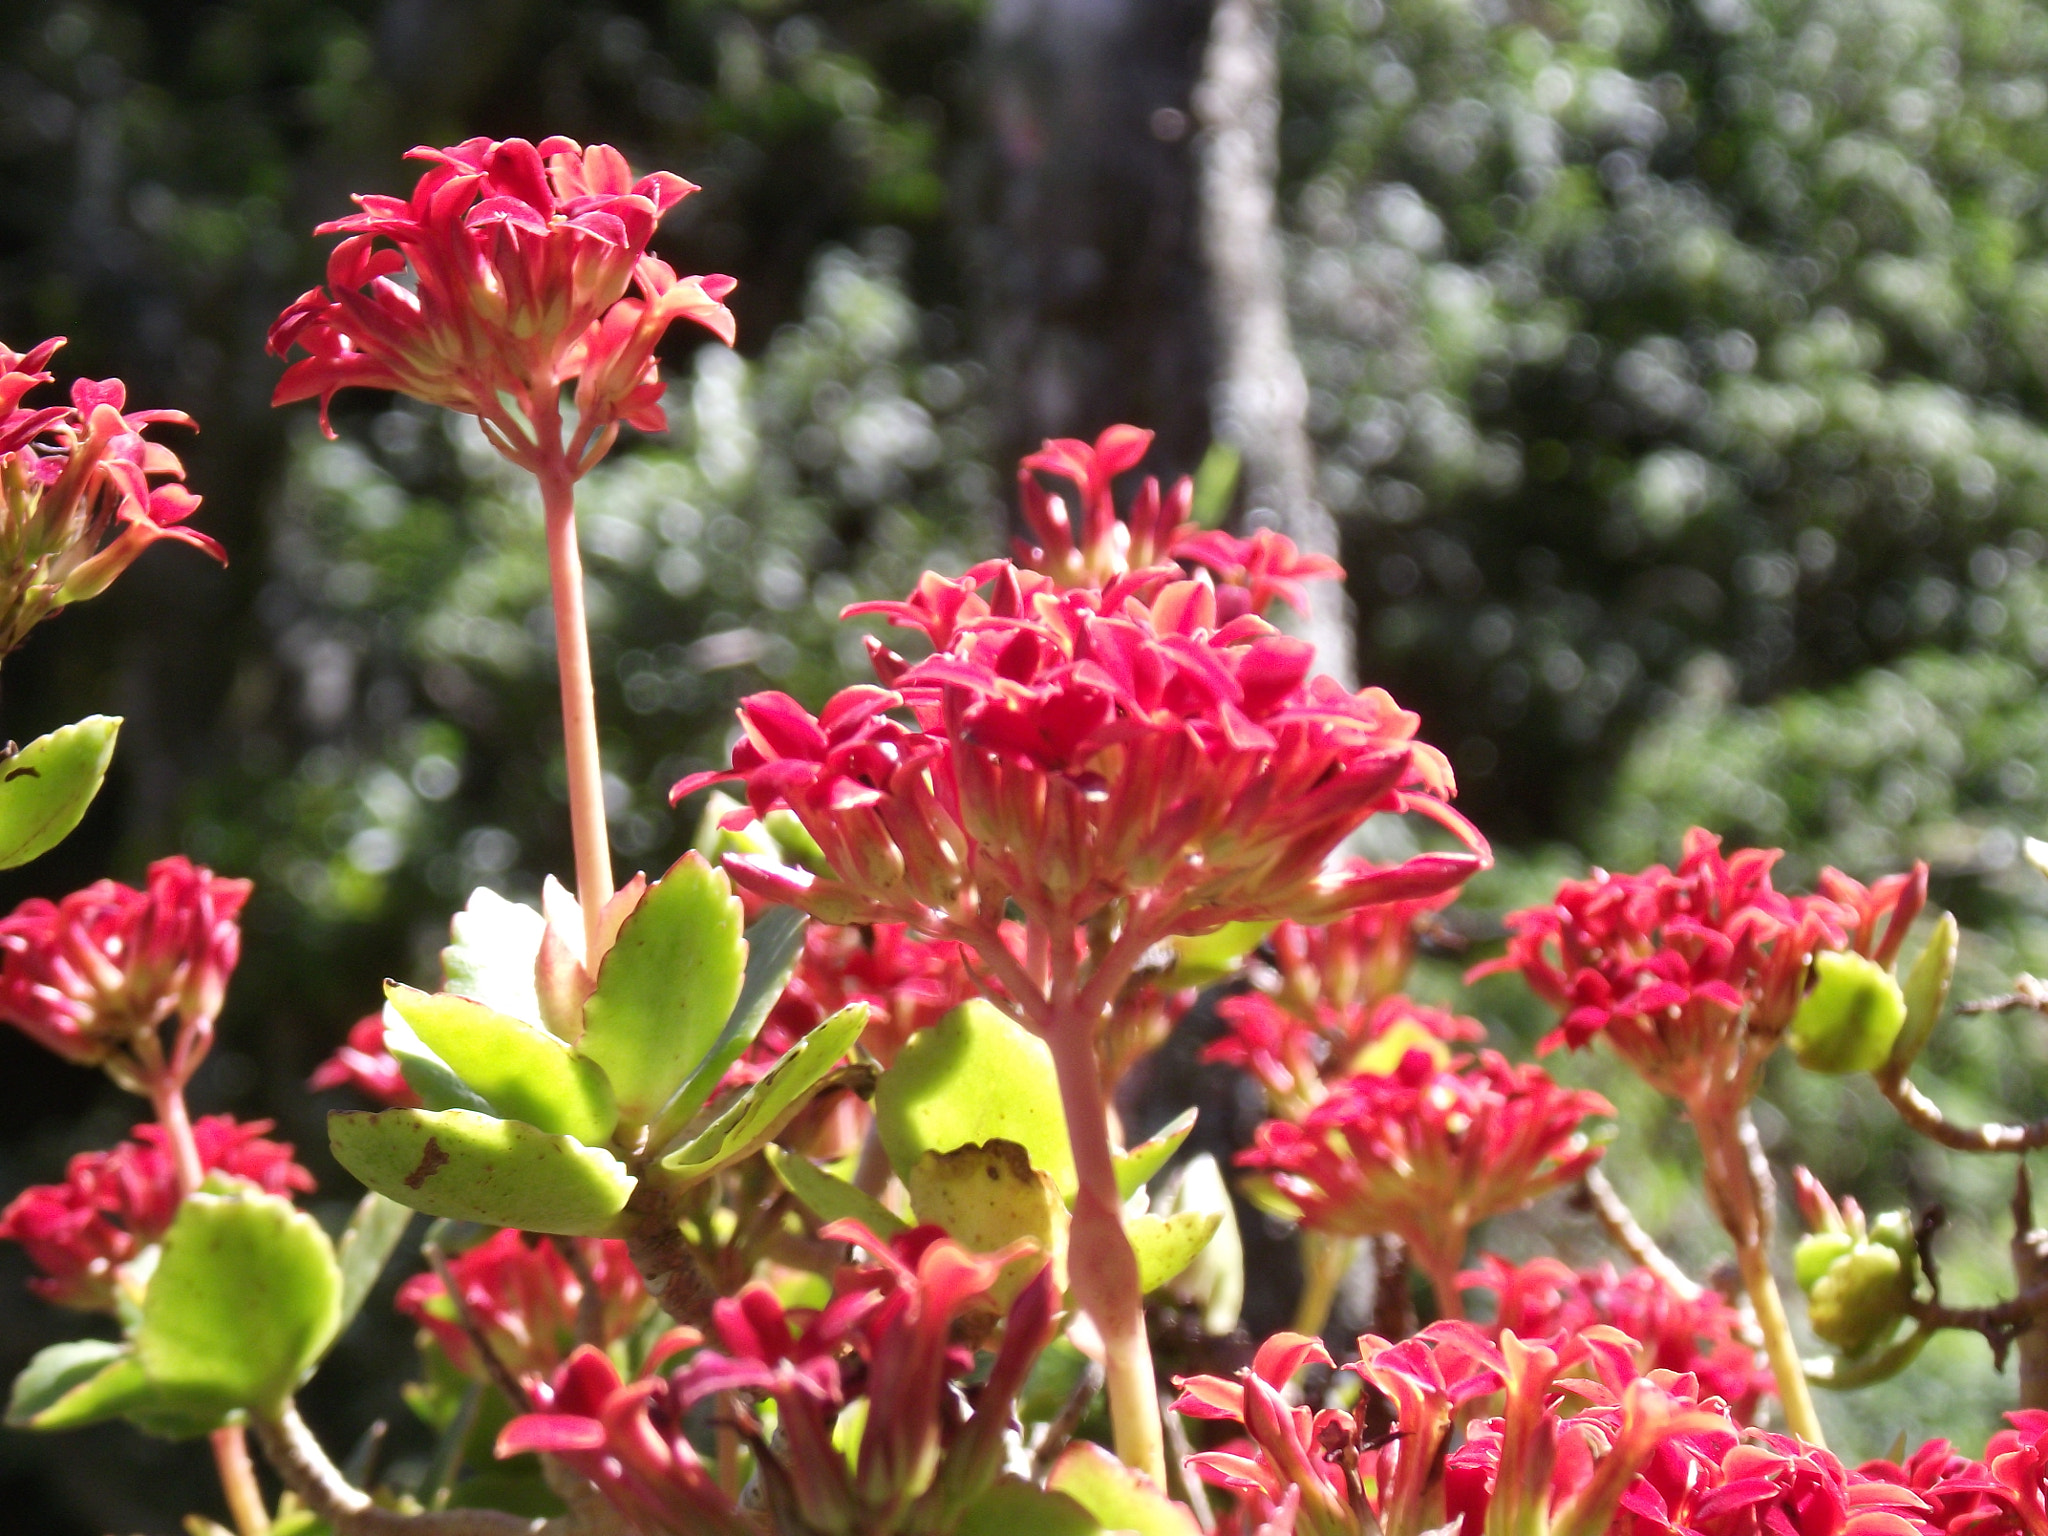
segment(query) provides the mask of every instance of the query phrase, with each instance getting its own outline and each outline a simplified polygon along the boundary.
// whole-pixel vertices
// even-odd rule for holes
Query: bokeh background
[[[273,413],[266,325],[322,268],[312,229],[357,190],[402,191],[406,148],[478,135],[603,139],[702,184],[657,242],[678,268],[737,276],[738,352],[674,337],[672,432],[615,453],[583,498],[614,840],[626,866],[663,867],[691,838],[667,785],[720,757],[736,698],[772,686],[814,702],[862,662],[837,609],[1002,547],[1013,459],[1042,437],[1130,420],[1157,428],[1156,469],[1192,472],[1211,445],[1216,361],[1192,102],[1211,16],[1204,0],[230,0],[204,5],[21,0],[0,8],[0,336],[16,347],[63,333],[60,376],[123,376],[136,404],[185,408],[204,428],[183,452],[230,568],[166,547],[9,660],[3,733],[22,740],[94,709],[127,717],[109,792],[58,853],[0,880],[0,901],[62,891],[177,850],[258,882],[244,958],[198,1107],[276,1116],[346,1206],[304,1078],[392,975],[430,976],[449,912],[479,882],[524,896],[568,860],[538,504],[463,425],[402,400],[344,398],[328,443],[308,407]],[[2048,962],[2048,886],[2018,855],[2048,821],[2048,7],[2021,0],[1285,0],[1281,41],[1279,209],[1322,499],[1338,518],[1364,676],[1420,712],[1503,860],[1459,912],[1474,947],[1560,874],[1669,858],[1688,823],[1787,848],[1788,884],[1832,862],[1864,878],[1928,858],[1938,900],[1964,917],[1966,995]],[[1761,1118],[1773,1150],[1878,1203],[1944,1204],[1952,1298],[1996,1293],[2012,1168],[1914,1146],[1867,1087],[1784,1071]],[[209,1498],[204,1455],[119,1430],[0,1445],[0,1499],[14,1530],[159,1533]],[[58,1174],[67,1154],[125,1131],[133,1105],[0,1032],[0,1193]],[[1897,1386],[1824,1406],[1847,1455],[1881,1455],[1898,1432],[1978,1442],[2009,1398],[1979,1340],[1954,1337]],[[1704,1271],[1720,1250],[1688,1181],[1686,1137],[1595,1058],[1558,1066],[1624,1105],[1614,1177],[1675,1250]],[[1961,1114],[2032,1115],[2048,1096],[2043,1020],[2011,1014],[1956,1022],[1930,1048],[1930,1081]],[[379,1415],[403,1438],[404,1330],[369,1322],[318,1384],[310,1409],[340,1446]],[[18,1256],[0,1254],[0,1371],[72,1328],[21,1293]],[[1498,1246],[1598,1249],[1584,1219],[1556,1210],[1501,1226]],[[1525,1047],[1544,1023],[1511,983],[1490,982],[1462,1002]],[[1442,957],[1422,985],[1453,998],[1460,957]]]

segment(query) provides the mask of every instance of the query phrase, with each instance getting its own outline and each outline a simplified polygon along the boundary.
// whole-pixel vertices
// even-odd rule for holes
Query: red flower
[[[1218,588],[1219,611],[1226,621],[1250,613],[1263,616],[1278,599],[1306,613],[1306,581],[1342,578],[1342,568],[1326,556],[1303,554],[1288,538],[1268,529],[1243,538],[1219,530],[1203,532],[1189,519],[1193,482],[1183,476],[1163,498],[1157,480],[1147,477],[1122,518],[1114,502],[1113,481],[1139,465],[1155,434],[1130,425],[1109,426],[1093,444],[1074,439],[1049,440],[1018,465],[1020,507],[1034,541],[1016,541],[1015,561],[1066,587],[1101,587],[1130,572],[1172,566],[1207,569]],[[1067,480],[1077,493],[1078,529],[1065,500],[1047,489],[1043,475]]]
[[[162,1238],[174,1219],[181,1199],[174,1159],[162,1127],[152,1123],[135,1126],[132,1139],[106,1151],[82,1153],[71,1158],[63,1184],[34,1186],[19,1194],[0,1215],[0,1238],[20,1243],[42,1275],[29,1286],[48,1300],[81,1310],[114,1311],[122,1266]],[[203,1170],[247,1181],[272,1194],[313,1191],[312,1175],[292,1160],[292,1146],[264,1138],[273,1121],[238,1123],[230,1115],[203,1117],[192,1126]]]
[[[367,1015],[351,1027],[346,1042],[318,1066],[308,1080],[308,1088],[316,1092],[349,1085],[384,1107],[419,1107],[421,1101],[404,1078],[397,1059],[387,1050],[382,1012]]]
[[[504,1369],[531,1384],[552,1375],[575,1346],[583,1282],[558,1245],[573,1241],[578,1259],[600,1294],[601,1344],[608,1346],[630,1335],[649,1315],[647,1293],[620,1240],[530,1238],[507,1229],[450,1261],[446,1268],[471,1319]],[[439,1275],[428,1272],[413,1276],[400,1287],[396,1299],[397,1310],[421,1326],[457,1370],[476,1381],[492,1380]]]
[[[582,474],[608,447],[621,420],[651,431],[663,425],[655,345],[676,318],[695,319],[730,344],[734,322],[720,301],[734,284],[727,277],[681,277],[646,251],[660,218],[695,187],[664,171],[635,180],[616,149],[554,137],[543,141],[472,139],[446,149],[416,148],[410,156],[432,163],[409,199],[358,195],[361,212],[316,229],[348,236],[329,257],[326,287],[308,291],[271,328],[268,347],[281,358],[296,346],[310,354],[288,367],[273,396],[276,405],[319,396],[323,423],[334,392],[354,386],[393,390],[479,417],[499,450],[528,467],[537,447],[526,425],[557,421],[559,389],[577,378],[578,428],[566,458],[573,474]],[[516,402],[524,424],[501,403],[501,394]]]
[[[1858,1536],[1927,1536],[1926,1503],[1911,1489],[1882,1476],[1846,1470],[1832,1455],[1788,1436],[1751,1432],[1739,1439],[1732,1425],[1725,1431],[1687,1435],[1667,1445],[1629,1491],[1615,1536]]]
[[[1473,1226],[1575,1180],[1601,1156],[1581,1130],[1587,1116],[1613,1113],[1598,1094],[1561,1088],[1535,1065],[1512,1065],[1492,1050],[1442,1067],[1423,1051],[1410,1051],[1391,1076],[1360,1075],[1341,1083],[1298,1124],[1275,1120],[1259,1126],[1254,1146],[1239,1155],[1239,1164],[1264,1170],[1274,1188],[1300,1209],[1306,1227],[1344,1237],[1389,1233],[1400,1236],[1437,1289],[1440,1306],[1457,1307],[1455,1276]]]
[[[1634,876],[1604,873],[1562,884],[1552,905],[1510,914],[1507,955],[1474,969],[1471,976],[1518,970],[1537,993],[1564,1011],[1562,1024],[1542,1045],[1580,1047],[1602,1033],[1650,1084],[1688,1102],[1715,1085],[1733,1084],[1745,1100],[1761,1062],[1783,1037],[1803,993],[1810,956],[1818,949],[1854,949],[1888,965],[1925,898],[1925,867],[1867,889],[1831,870],[1822,875],[1823,896],[1793,897],[1774,890],[1769,874],[1781,851],[1749,849],[1724,857],[1718,838],[1696,827],[1688,832],[1677,871],[1659,865]]]
[[[1327,678],[1310,676],[1310,649],[1248,616],[1218,629],[1214,589],[1204,581],[1169,581],[1156,574],[1125,578],[1104,591],[1057,591],[1043,578],[994,562],[949,585],[932,578],[911,605],[886,605],[898,619],[927,628],[940,652],[913,666],[878,648],[876,670],[888,686],[845,689],[815,718],[783,694],[746,699],[731,772],[695,775],[676,786],[677,797],[722,778],[740,777],[757,816],[787,805],[821,846],[833,873],[821,877],[737,855],[727,859],[736,881],[830,922],[898,920],[949,937],[988,941],[1010,900],[1042,931],[1068,933],[1121,901],[1132,948],[1241,917],[1322,916],[1360,904],[1450,889],[1486,861],[1484,840],[1446,805],[1453,783],[1443,756],[1413,739],[1417,721],[1376,688],[1351,695]],[[1449,825],[1474,852],[1420,856],[1395,869],[1325,878],[1323,859],[1361,821],[1381,810],[1419,811]],[[979,943],[984,960],[1000,970],[991,942]]]
[[[18,647],[35,625],[73,602],[99,595],[149,546],[164,539],[187,543],[226,563],[216,541],[183,525],[201,501],[182,486],[183,468],[174,453],[143,436],[154,424],[192,425],[188,417],[177,411],[124,412],[126,387],[118,380],[73,382],[70,406],[23,407],[22,397],[53,378],[44,366],[64,340],[52,337],[24,355],[0,347],[0,571],[0,656]]]
[[[224,879],[178,855],[152,864],[142,891],[105,879],[54,903],[33,897],[0,922],[0,1016],[65,1058],[86,1065],[104,1064],[126,1085],[141,1091],[165,1071],[182,1083],[203,1056],[240,948],[239,914],[253,887],[247,880]],[[175,1012],[182,1021],[168,1066],[154,1030]]]
[[[1032,1362],[1055,1332],[1057,1293],[1048,1266],[1012,1302],[995,1359],[964,1420],[950,1409],[950,1383],[970,1370],[975,1356],[958,1338],[955,1326],[972,1313],[993,1318],[987,1292],[1018,1247],[992,1255],[972,1254],[930,1226],[885,1242],[855,1223],[839,1222],[825,1234],[861,1245],[875,1260],[840,1272],[834,1299],[822,1311],[787,1310],[767,1286],[755,1284],[713,1306],[720,1349],[704,1349],[668,1380],[621,1385],[601,1358],[580,1350],[544,1396],[547,1411],[516,1418],[499,1438],[499,1455],[551,1451],[591,1478],[621,1511],[655,1528],[750,1532],[717,1493],[681,1432],[689,1407],[720,1392],[758,1392],[773,1397],[777,1411],[775,1444],[766,1444],[749,1418],[762,1483],[779,1525],[808,1530],[946,1531],[1001,1472],[1014,1401]],[[851,1462],[832,1442],[843,1407],[858,1397],[868,1401],[859,1447]]]
[[[1454,899],[1456,893],[1447,891],[1410,899],[1385,902],[1347,912],[1318,925],[1284,922],[1276,927],[1267,942],[1275,957],[1281,1002],[1305,1018],[1315,1018],[1319,1009],[1342,1009],[1374,1004],[1401,991],[1414,958],[1418,928]],[[1375,867],[1363,860],[1352,860],[1350,866],[1368,875]]]
[[[1312,1024],[1265,993],[1250,992],[1221,1000],[1217,1010],[1229,1031],[1203,1049],[1201,1060],[1232,1065],[1255,1076],[1267,1092],[1270,1112],[1280,1118],[1297,1122],[1328,1094],[1330,1082],[1374,1069],[1376,1064],[1395,1066],[1412,1048],[1447,1062],[1449,1042],[1480,1040],[1485,1031],[1478,1021],[1394,995],[1371,1006],[1356,1003],[1339,1009],[1316,1004]]]
[[[1636,1342],[1635,1365],[1639,1372],[1665,1371],[1698,1378],[1702,1395],[1722,1399],[1738,1422],[1753,1422],[1761,1396],[1776,1389],[1762,1352],[1741,1340],[1738,1313],[1716,1292],[1703,1290],[1688,1297],[1675,1292],[1653,1272],[1639,1267],[1621,1274],[1607,1263],[1580,1272],[1547,1255],[1515,1265],[1488,1253],[1480,1257],[1480,1268],[1459,1276],[1461,1289],[1489,1289],[1496,1298],[1493,1330],[1557,1346],[1593,1326],[1610,1326]]]

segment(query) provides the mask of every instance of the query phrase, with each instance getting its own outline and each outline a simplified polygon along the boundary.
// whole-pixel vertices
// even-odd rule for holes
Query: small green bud
[[[1810,1291],[1835,1262],[1853,1250],[1857,1242],[1846,1233],[1822,1232],[1802,1237],[1794,1248],[1795,1279],[1802,1291]]]
[[[1791,1046],[1800,1064],[1813,1071],[1835,1074],[1873,1071],[1885,1065],[1906,1018],[1906,1007],[1902,991],[1890,972],[1863,956],[1845,952],[1822,952],[1815,960],[1816,981],[1795,1012],[1790,1031]]]
[[[1908,1213],[1893,1210],[1870,1221],[1868,1236],[1843,1232],[1816,1233],[1801,1240],[1794,1254],[1795,1277],[1807,1296],[1810,1321],[1816,1335],[1853,1359],[1890,1338],[1911,1300],[1917,1271],[1917,1254]]]

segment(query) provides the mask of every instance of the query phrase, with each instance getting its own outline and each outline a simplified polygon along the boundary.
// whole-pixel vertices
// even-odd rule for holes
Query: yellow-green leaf
[[[607,1141],[620,1116],[606,1074],[596,1063],[586,1060],[541,1025],[521,1020],[454,993],[429,994],[387,981],[386,997],[423,1043],[502,1118],[523,1121],[551,1134],[570,1136],[589,1145]]]
[[[1108,1530],[1132,1536],[1201,1536],[1201,1528],[1189,1510],[1166,1495],[1144,1474],[1125,1465],[1099,1445],[1077,1439],[1064,1451],[1047,1479],[1047,1488],[1073,1499]]]
[[[997,1306],[1004,1309],[1049,1259],[1064,1290],[1064,1258],[1069,1220],[1064,1202],[1050,1177],[1031,1166],[1026,1150],[1016,1143],[1000,1140],[922,1155],[904,1179],[917,1222],[937,1224],[965,1247],[977,1253],[993,1253],[1022,1238],[1036,1244],[1036,1254],[1023,1256],[1007,1265],[993,1290]]]
[[[603,1235],[610,1230],[636,1185],[617,1157],[564,1136],[549,1135],[528,1124],[460,1110],[435,1111],[396,1109],[377,1112],[339,1112],[329,1116],[330,1143],[338,1161],[372,1190],[424,1214],[559,1235]]]
[[[765,1150],[766,1159],[779,1179],[822,1224],[847,1218],[860,1221],[879,1237],[889,1239],[907,1230],[909,1226],[879,1201],[848,1182],[815,1165],[800,1154],[771,1144]]]
[[[766,1074],[745,1090],[704,1131],[659,1163],[662,1171],[685,1183],[695,1183],[761,1149],[787,1125],[859,1037],[868,1015],[865,1003],[854,1003],[832,1015],[785,1053]]]
[[[1127,1200],[1149,1181],[1173,1156],[1186,1140],[1196,1122],[1196,1110],[1189,1107],[1152,1137],[1114,1158],[1116,1177],[1120,1198]]]
[[[1221,1223],[1221,1215],[1214,1212],[1187,1211],[1164,1217],[1150,1215],[1127,1217],[1124,1230],[1138,1261],[1141,1291],[1149,1292],[1166,1283],[1183,1271],[1212,1239]]]
[[[38,738],[0,763],[0,869],[20,866],[54,847],[75,828],[101,787],[115,748],[121,718],[93,715]]]

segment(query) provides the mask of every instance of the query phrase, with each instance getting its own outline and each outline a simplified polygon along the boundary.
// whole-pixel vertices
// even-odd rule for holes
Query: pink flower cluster
[[[253,887],[247,880],[225,879],[176,855],[152,864],[143,890],[103,879],[56,902],[33,897],[0,922],[0,1016],[57,1054],[82,1065],[107,1065],[126,1085],[143,1092],[165,1072],[182,1084],[210,1045],[212,1026],[240,952],[239,915]],[[182,1022],[168,1062],[163,1059],[155,1028],[175,1013]]]
[[[752,1080],[827,1017],[854,1002],[864,1002],[870,1010],[860,1043],[886,1067],[914,1033],[937,1022],[947,1011],[979,993],[959,943],[922,939],[902,922],[840,927],[814,922],[806,932],[803,952],[789,983],[764,1024],[756,1044],[735,1070],[745,1080]]]
[[[1477,1269],[1459,1275],[1461,1289],[1490,1291],[1495,1299],[1492,1333],[1511,1332],[1524,1340],[1540,1340],[1555,1348],[1593,1326],[1612,1327],[1638,1344],[1634,1365],[1642,1373],[1660,1370],[1697,1378],[1703,1396],[1721,1399],[1738,1422],[1753,1423],[1762,1397],[1775,1392],[1774,1380],[1762,1352],[1742,1339],[1738,1313],[1721,1295],[1709,1290],[1683,1296],[1652,1271],[1640,1267],[1619,1273],[1610,1263],[1577,1272],[1557,1258],[1541,1256],[1517,1265],[1484,1253]]]
[[[1074,439],[1049,440],[1018,465],[1019,505],[1031,538],[1016,540],[1014,561],[1067,587],[1100,587],[1134,571],[1180,567],[1207,571],[1217,587],[1219,612],[1226,622],[1247,613],[1264,616],[1278,600],[1306,613],[1308,580],[1343,578],[1342,567],[1326,556],[1303,554],[1290,540],[1268,529],[1243,538],[1220,530],[1202,531],[1190,519],[1194,483],[1184,476],[1163,497],[1157,479],[1145,478],[1124,513],[1117,508],[1113,482],[1142,463],[1155,434],[1126,424],[1107,428],[1093,444]],[[1069,482],[1077,495],[1074,511],[1044,483],[1047,476]]]
[[[352,1026],[343,1045],[322,1062],[308,1079],[308,1088],[317,1092],[345,1086],[352,1087],[384,1107],[419,1107],[421,1102],[405,1079],[398,1062],[386,1046],[383,1016],[381,1012],[365,1016]]]
[[[665,171],[635,179],[617,149],[554,137],[540,143],[475,138],[445,149],[417,147],[410,156],[431,163],[409,199],[359,195],[360,213],[318,227],[348,237],[330,254],[326,285],[303,294],[272,326],[268,347],[281,358],[297,346],[309,355],[290,364],[275,390],[275,405],[319,396],[324,426],[331,396],[346,386],[392,390],[478,417],[501,452],[532,469],[546,446],[529,436],[529,425],[557,421],[559,388],[576,379],[577,431],[565,458],[573,478],[605,453],[622,422],[653,431],[664,425],[656,346],[675,319],[694,319],[730,344],[734,320],[720,301],[735,285],[726,277],[682,277],[646,250],[662,215],[696,188]]]
[[[1551,905],[1510,914],[1508,953],[1473,970],[1472,978],[1502,971],[1519,972],[1536,993],[1563,1011],[1562,1024],[1543,1044],[1579,1047],[1602,1035],[1654,1086],[1688,1101],[1714,1082],[1734,1080],[1744,1085],[1787,1028],[1803,993],[1810,958],[1814,951],[1852,949],[1888,966],[1926,898],[1926,865],[1866,887],[1831,869],[1823,872],[1818,896],[1790,896],[1772,888],[1771,871],[1782,851],[1753,848],[1724,856],[1717,837],[1696,827],[1687,833],[1677,870],[1660,865],[1630,876],[1595,871],[1587,880],[1564,882]]]
[[[1363,1530],[1413,1536],[1457,1522],[1466,1536],[1492,1530],[1566,1536],[1929,1536],[1928,1502],[1890,1469],[1846,1470],[1833,1456],[1786,1437],[1743,1429],[1693,1376],[1638,1366],[1638,1345],[1613,1329],[1593,1325],[1555,1343],[1531,1343],[1506,1330],[1495,1341],[1467,1323],[1442,1322],[1399,1344],[1368,1335],[1351,1366],[1369,1388],[1357,1411],[1293,1406],[1282,1393],[1307,1363],[1331,1363],[1319,1342],[1284,1333],[1268,1341],[1237,1379],[1183,1379],[1179,1412],[1241,1429],[1241,1439],[1189,1459],[1190,1471],[1237,1496],[1236,1530],[1270,1536],[1352,1536]],[[1471,1422],[1462,1445],[1445,1450],[1460,1410],[1500,1393],[1500,1415]]]
[[[1387,1076],[1359,1075],[1337,1084],[1298,1124],[1282,1120],[1264,1122],[1238,1162],[1262,1171],[1272,1186],[1299,1210],[1305,1227],[1336,1236],[1398,1235],[1436,1286],[1441,1306],[1456,1307],[1456,1272],[1474,1225],[1578,1179],[1601,1155],[1582,1130],[1587,1117],[1613,1113],[1600,1095],[1560,1087],[1534,1065],[1513,1065],[1492,1050],[1444,1064],[1415,1049]]]
[[[456,1370],[475,1381],[491,1382],[492,1372],[478,1354],[478,1340],[462,1322],[463,1311],[502,1369],[531,1385],[549,1380],[576,1346],[585,1275],[598,1296],[596,1343],[605,1348],[629,1336],[645,1321],[651,1310],[647,1292],[622,1240],[537,1238],[508,1229],[455,1257],[446,1266],[456,1300],[438,1274],[429,1271],[411,1277],[398,1289],[396,1309],[419,1325]],[[561,1250],[564,1243],[574,1244],[575,1264]]]
[[[1375,1053],[1373,1049],[1433,1042],[1446,1048],[1452,1043],[1482,1040],[1485,1031],[1478,1021],[1395,994],[1375,1003],[1336,1008],[1316,1005],[1313,1024],[1272,996],[1254,991],[1222,999],[1217,1009],[1227,1031],[1204,1049],[1201,1060],[1232,1066],[1253,1076],[1265,1090],[1271,1111],[1281,1119],[1299,1122],[1332,1091],[1332,1084],[1361,1071],[1361,1060]]]
[[[820,844],[832,873],[822,877],[738,854],[726,860],[736,882],[830,922],[901,921],[944,936],[991,936],[1010,900],[1045,931],[1071,931],[1115,902],[1143,900],[1130,922],[1148,941],[1244,917],[1325,916],[1362,903],[1432,894],[1455,886],[1486,860],[1484,840],[1448,806],[1453,780],[1441,754],[1413,739],[1418,721],[1377,688],[1353,694],[1311,671],[1311,649],[1250,615],[1224,623],[1212,582],[1155,570],[1117,578],[1102,589],[1069,589],[1000,561],[951,580],[928,574],[909,602],[857,606],[925,632],[936,653],[913,665],[878,645],[870,650],[881,685],[842,690],[817,717],[780,693],[746,699],[731,771],[693,775],[676,786],[677,797],[720,779],[741,778],[756,816],[787,806]],[[1372,813],[1417,810],[1451,827],[1473,852],[1420,856],[1395,869],[1324,878],[1323,861],[1338,841]]]
[[[26,1188],[0,1214],[0,1239],[20,1243],[42,1275],[29,1283],[36,1293],[57,1304],[86,1311],[114,1311],[120,1287],[119,1270],[163,1237],[175,1218],[181,1197],[174,1155],[161,1125],[144,1124],[134,1127],[133,1138],[108,1150],[81,1153],[71,1158],[64,1183]],[[311,1173],[293,1161],[293,1147],[265,1138],[272,1121],[240,1122],[221,1114],[201,1118],[191,1127],[203,1170],[246,1181],[271,1194],[306,1193],[315,1188]]]
[[[26,406],[24,396],[53,379],[46,366],[64,338],[50,338],[23,355],[0,346],[0,572],[0,656],[18,647],[35,625],[68,604],[100,595],[149,545],[164,539],[189,544],[226,563],[215,540],[184,525],[201,501],[183,486],[183,465],[170,450],[144,436],[156,424],[193,425],[181,411],[125,411],[126,389],[120,380],[75,380],[69,405]]]
[[[688,1529],[736,1536],[753,1531],[705,1468],[683,1430],[691,1406],[720,1393],[761,1393],[775,1403],[777,1432],[772,1446],[749,1416],[742,1425],[755,1443],[760,1481],[779,1527],[815,1531],[944,1532],[992,1485],[1002,1468],[1014,1402],[1032,1363],[1056,1330],[1058,1297],[1049,1267],[1041,1269],[1010,1306],[994,1358],[965,1415],[952,1408],[954,1384],[972,1368],[976,1355],[961,1339],[985,1332],[997,1318],[988,1293],[1024,1244],[986,1255],[972,1253],[929,1226],[884,1242],[854,1222],[827,1226],[824,1235],[859,1244],[873,1259],[840,1272],[832,1301],[820,1311],[788,1310],[768,1287],[757,1283],[714,1305],[718,1348],[704,1348],[673,1374],[625,1382],[600,1352],[581,1348],[540,1394],[540,1410],[513,1420],[497,1441],[501,1457],[537,1450],[555,1455],[590,1479],[621,1513],[651,1529]],[[833,1441],[843,1408],[860,1397],[868,1403],[857,1451],[849,1456]],[[680,1330],[656,1356],[657,1367],[695,1341]]]

